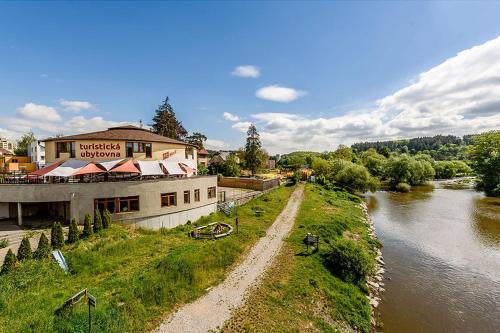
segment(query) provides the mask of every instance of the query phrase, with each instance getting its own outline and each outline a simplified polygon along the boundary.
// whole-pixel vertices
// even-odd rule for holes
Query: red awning
[[[74,173],[73,172],[72,176],[76,176],[88,174],[102,173],[106,171],[104,171],[91,162]]]
[[[132,160],[129,160],[124,163],[120,165],[109,171],[109,172],[124,173],[141,173],[133,163]]]
[[[28,176],[32,176],[39,177],[43,176],[47,173],[55,169],[61,165],[64,161],[59,161],[61,162],[56,162],[50,165],[43,168],[30,173],[29,174]]]

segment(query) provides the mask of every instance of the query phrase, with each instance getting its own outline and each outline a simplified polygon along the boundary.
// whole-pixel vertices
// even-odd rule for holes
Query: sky
[[[179,120],[189,132],[202,132],[208,137],[207,147],[213,149],[236,149],[243,146],[248,125],[253,122],[259,131],[264,148],[273,154],[301,150],[323,151],[333,150],[340,144],[442,134],[464,135],[500,128],[500,2],[141,2],[114,2],[0,2],[0,137],[14,139],[31,130],[41,139],[57,134],[69,134],[95,131],[122,124],[150,124],[156,107],[168,96]]]

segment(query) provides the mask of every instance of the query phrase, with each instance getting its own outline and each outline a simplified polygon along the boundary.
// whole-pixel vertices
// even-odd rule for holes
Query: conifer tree
[[[93,233],[91,220],[92,220],[91,216],[90,214],[86,214],[85,216],[83,233],[82,234],[83,237],[88,237],[92,236]]]
[[[95,209],[94,223],[93,228],[94,233],[98,233],[103,229],[103,225],[102,218],[100,211],[97,209]]]
[[[51,249],[50,250],[49,242],[45,234],[43,233],[42,233],[39,240],[37,249],[34,253],[34,258],[40,260],[48,257],[50,253]]]
[[[24,237],[21,242],[19,249],[18,248],[17,259],[20,261],[22,261],[26,259],[31,259],[33,254],[29,240],[27,237]]]
[[[51,245],[53,249],[60,249],[63,247],[64,243],[64,236],[62,227],[60,223],[57,222],[53,224],[51,232]]]
[[[17,257],[14,254],[11,249],[9,249],[5,258],[0,274],[5,274],[13,271],[16,267],[18,263]]]
[[[79,232],[77,224],[75,219],[72,219],[70,223],[67,242],[69,244],[77,242],[79,238]]]
[[[168,96],[166,97],[162,105],[159,106],[155,112],[155,115],[153,119],[153,124],[151,124],[152,129],[154,133],[170,138],[179,140],[183,140],[188,134],[185,128],[183,127],[181,122],[176,119],[175,113],[172,106],[170,105]]]
[[[251,170],[253,176],[260,167],[262,163],[261,144],[260,137],[254,124],[251,124],[247,132],[247,137],[245,149],[245,159],[246,167]]]
[[[109,228],[112,222],[111,217],[111,212],[110,214],[109,210],[105,209],[103,213],[103,228]]]

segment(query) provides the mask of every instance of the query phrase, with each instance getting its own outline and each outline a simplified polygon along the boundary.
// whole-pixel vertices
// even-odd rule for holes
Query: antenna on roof
[[[139,123],[140,125],[141,130],[143,128],[143,124],[142,119],[140,119]]]

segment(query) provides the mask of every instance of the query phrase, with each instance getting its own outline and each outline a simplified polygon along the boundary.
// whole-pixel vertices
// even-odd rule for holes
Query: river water
[[[457,189],[444,182],[435,182],[431,185],[414,188],[408,193],[378,192],[367,198],[370,215],[374,221],[378,236],[383,245],[382,252],[386,265],[385,288],[379,310],[383,324],[382,332],[400,332],[500,332],[500,199],[487,198],[471,189]]]

